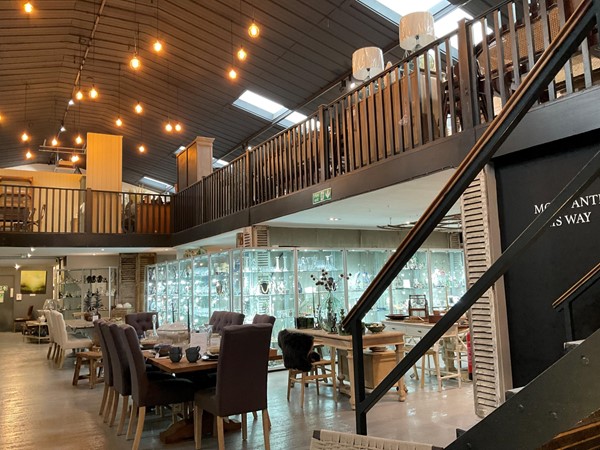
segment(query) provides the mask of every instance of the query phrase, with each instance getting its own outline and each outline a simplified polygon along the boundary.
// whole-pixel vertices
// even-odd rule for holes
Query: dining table
[[[336,355],[336,350],[343,350],[347,351],[347,357],[349,377],[349,386],[345,388],[345,378],[342,374],[341,359],[337,358],[338,366],[338,376],[340,392],[346,392],[350,397],[351,408],[355,409],[354,386],[354,376],[353,347],[352,336],[348,335],[342,335],[335,333],[330,333],[323,330],[311,329],[297,329],[292,331],[308,334],[315,338],[315,344],[321,344],[330,348],[332,377],[336,377],[335,369]],[[363,348],[371,348],[377,350],[389,346],[394,346],[396,357],[396,363],[399,363],[404,356],[404,337],[405,333],[394,331],[381,331],[383,332],[373,333],[369,332],[363,335]],[[406,392],[403,377],[397,382],[397,388],[399,401],[406,401]]]

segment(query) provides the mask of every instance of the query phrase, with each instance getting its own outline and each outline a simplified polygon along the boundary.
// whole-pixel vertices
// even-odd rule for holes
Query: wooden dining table
[[[336,376],[335,370],[336,350],[347,350],[347,355],[349,378],[349,391],[351,408],[355,408],[354,390],[353,345],[351,336],[347,335],[340,335],[336,333],[329,333],[323,330],[307,329],[292,330],[314,336],[315,340],[315,344],[321,344],[330,347],[332,373],[332,377]],[[384,331],[379,333],[367,333],[363,335],[363,348],[390,346],[394,346],[395,350],[397,364],[404,356],[404,332],[392,332]],[[405,401],[406,397],[406,392],[403,377],[397,383],[399,401]],[[344,377],[337,375],[340,382],[340,391],[344,391]],[[338,361],[338,374],[342,374],[342,370],[339,358]]]

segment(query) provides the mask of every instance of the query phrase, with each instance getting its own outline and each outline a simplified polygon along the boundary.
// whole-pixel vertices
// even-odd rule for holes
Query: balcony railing
[[[526,1],[507,1],[468,22],[462,22],[457,30],[412,54],[404,60],[331,103],[320,107],[318,111],[303,121],[285,130],[237,158],[230,164],[175,195],[174,231],[179,231],[228,216],[253,206],[293,193],[385,160],[424,145],[490,122],[502,108],[542,53],[551,43],[580,0],[557,0],[530,4]],[[590,87],[598,81],[600,64],[596,32],[585,39],[578,50],[540,96],[537,103],[549,102],[567,94]]]
[[[116,234],[120,233],[155,234],[170,234],[172,221],[170,202],[170,196],[77,189],[30,186],[2,185],[0,189],[0,229],[4,232],[78,233],[97,233]]]

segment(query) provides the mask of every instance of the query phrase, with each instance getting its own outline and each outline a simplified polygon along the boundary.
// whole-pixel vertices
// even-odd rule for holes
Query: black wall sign
[[[600,260],[600,180],[596,179],[589,188],[560,213],[553,223],[529,249],[517,259],[505,277],[513,382],[515,386],[523,386],[560,358],[566,338],[563,313],[553,309],[550,305]],[[509,155],[495,160],[498,191],[502,245],[504,250],[600,148],[600,131],[591,133]],[[583,339],[600,327],[600,286],[595,286],[574,302],[575,339]]]

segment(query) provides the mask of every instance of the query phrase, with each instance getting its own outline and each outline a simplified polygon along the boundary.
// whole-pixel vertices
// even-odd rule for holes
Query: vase
[[[337,323],[337,316],[334,310],[334,304],[335,300],[333,296],[333,292],[329,291],[324,307],[319,303],[318,310],[318,319],[320,328],[329,333],[335,333],[337,329],[336,327]]]

